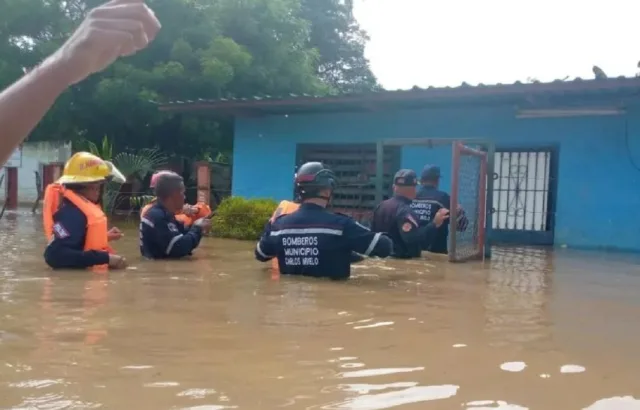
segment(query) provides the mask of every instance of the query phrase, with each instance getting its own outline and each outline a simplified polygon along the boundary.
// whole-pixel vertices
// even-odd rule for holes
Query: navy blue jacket
[[[64,197],[61,206],[57,212],[53,215],[53,236],[50,241],[45,250],[44,255],[45,262],[52,268],[56,269],[65,268],[78,268],[82,269],[97,265],[109,264],[109,253],[102,251],[84,251],[84,246],[87,229],[87,218],[81,210]]]
[[[140,251],[143,257],[154,259],[164,259],[168,258],[173,259],[191,255],[193,250],[198,246],[202,237],[202,231],[200,227],[192,225],[190,229],[186,229],[183,224],[176,220],[175,215],[167,210],[158,202],[151,207],[141,219],[140,228]]]
[[[412,211],[418,216],[420,225],[424,226],[430,223],[438,211],[443,208],[450,209],[450,195],[432,186],[419,186],[416,198],[411,203]],[[437,230],[432,241],[424,241],[422,249],[435,253],[447,254],[448,245],[449,222],[447,218]]]
[[[393,256],[399,258],[409,258],[420,257],[423,243],[428,243],[432,242],[436,232],[436,228],[433,223],[429,223],[423,226],[419,225],[418,218],[411,210],[411,200],[405,197],[399,196],[395,196],[382,202],[378,206],[374,211],[372,223],[372,230],[376,232],[382,232],[388,235],[393,241]]]
[[[352,252],[368,256],[388,257],[391,252],[392,246],[391,240],[382,234],[372,232],[348,216],[331,212],[315,204],[303,203],[296,212],[278,217],[274,222],[268,222],[255,250],[255,256],[258,261],[266,262],[277,256],[281,274],[299,275],[337,279],[346,279],[350,277],[350,266],[353,260]]]

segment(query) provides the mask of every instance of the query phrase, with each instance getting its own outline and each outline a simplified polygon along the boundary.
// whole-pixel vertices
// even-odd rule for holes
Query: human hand
[[[127,263],[125,258],[121,256],[113,254],[109,254],[109,267],[113,269],[121,269],[126,267]]]
[[[200,218],[193,223],[194,226],[197,226],[201,228],[201,229],[205,229],[209,228],[211,224],[211,220],[208,218]]]
[[[155,37],[161,26],[152,10],[141,0],[113,0],[90,11],[79,27],[60,49],[55,52],[50,61],[61,69],[69,86],[77,83],[94,73],[102,71],[121,56],[129,56],[146,47]]]
[[[108,232],[107,234],[108,238],[108,241],[115,241],[120,239],[120,238],[125,235],[116,227],[112,227]]]
[[[198,212],[198,208],[196,206],[188,205],[190,204],[185,204],[182,211],[185,215],[190,216],[194,215]]]
[[[435,216],[433,221],[436,226],[436,227],[440,227],[444,222],[446,220],[449,218],[449,210],[445,208],[440,208],[442,209],[439,209]]]

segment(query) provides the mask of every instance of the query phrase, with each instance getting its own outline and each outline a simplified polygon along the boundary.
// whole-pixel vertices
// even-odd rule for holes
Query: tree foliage
[[[147,0],[164,26],[148,49],[134,56],[120,60],[108,69],[73,87],[62,96],[30,138],[36,140],[70,140],[80,144],[90,140],[97,143],[106,135],[117,150],[157,147],[168,153],[197,159],[230,152],[232,125],[226,122],[217,122],[203,116],[160,113],[150,101],[193,100],[200,98],[243,97],[257,95],[318,94],[358,91],[376,88],[377,84],[363,55],[366,35],[357,25],[351,12],[352,6],[349,1],[329,0]],[[79,23],[88,10],[101,3],[95,0],[0,0],[0,87],[8,85],[58,47]]]

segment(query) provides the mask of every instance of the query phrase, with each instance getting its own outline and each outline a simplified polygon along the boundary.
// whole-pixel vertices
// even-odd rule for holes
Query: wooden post
[[[62,174],[62,172],[64,165],[63,163],[54,162],[54,163],[45,164],[43,167],[43,189],[46,189],[47,186],[53,183],[59,179]]]
[[[209,161],[201,161],[196,163],[197,187],[197,202],[204,203],[208,205],[210,204],[211,191],[210,186],[210,177],[211,167]]]
[[[18,167],[5,167],[5,193],[6,209],[16,209],[18,206]]]

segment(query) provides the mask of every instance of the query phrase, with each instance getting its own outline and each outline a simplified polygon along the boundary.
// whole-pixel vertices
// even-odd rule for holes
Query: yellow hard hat
[[[63,175],[58,179],[57,183],[62,184],[77,184],[99,182],[112,178],[115,182],[122,183],[126,182],[126,178],[123,175],[110,161],[106,161],[88,152],[78,152],[73,155],[66,163],[63,171]]]

